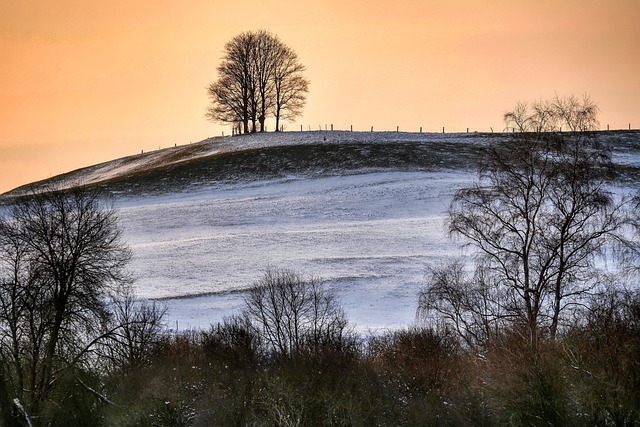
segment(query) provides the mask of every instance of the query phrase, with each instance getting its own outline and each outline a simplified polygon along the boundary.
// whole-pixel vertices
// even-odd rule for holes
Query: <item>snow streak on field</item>
[[[277,180],[218,185],[190,193],[123,199],[118,202],[119,213],[125,232],[125,238],[135,255],[131,267],[136,279],[137,294],[142,298],[162,299],[169,309],[167,326],[181,328],[204,328],[241,309],[243,292],[270,267],[286,267],[322,278],[335,290],[351,322],[361,331],[400,327],[413,324],[417,302],[417,296],[429,267],[457,254],[459,243],[449,241],[445,227],[445,212],[454,192],[474,179],[476,174],[461,172],[372,172],[338,177],[306,178],[292,177]]]

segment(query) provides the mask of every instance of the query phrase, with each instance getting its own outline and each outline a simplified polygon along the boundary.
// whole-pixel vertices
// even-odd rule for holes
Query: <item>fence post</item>
[[[334,129],[333,124],[331,124],[331,131],[335,130]]]
[[[445,133],[445,127],[442,128],[442,133]]]
[[[353,125],[350,125],[350,131],[353,132]]]
[[[420,128],[420,133],[422,133],[422,125]]]
[[[397,126],[396,132],[399,132],[399,126]]]
[[[373,132],[373,126],[371,126],[371,132]]]
[[[303,126],[301,123],[300,127],[301,129],[301,133],[303,130]]]

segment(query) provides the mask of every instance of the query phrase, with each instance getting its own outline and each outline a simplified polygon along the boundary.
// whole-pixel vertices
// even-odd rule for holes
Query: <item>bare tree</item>
[[[111,332],[106,340],[100,343],[98,354],[104,358],[108,367],[114,369],[133,369],[145,366],[153,352],[161,342],[162,333],[165,326],[163,320],[167,309],[152,302],[138,300],[133,293],[129,291],[113,296],[111,306],[113,314],[111,321],[107,328]]]
[[[301,114],[306,102],[306,95],[308,92],[309,82],[302,74],[306,68],[300,63],[296,53],[287,46],[280,45],[276,52],[276,57],[274,71],[274,103],[273,107],[274,111],[276,132],[280,130],[280,120],[293,120]]]
[[[277,131],[281,119],[292,119],[301,113],[308,89],[308,81],[301,75],[305,68],[299,62],[297,55],[276,36],[265,30],[254,32],[245,32],[235,37],[225,45],[222,61],[217,70],[219,78],[207,88],[212,103],[205,114],[210,120],[227,124],[243,123],[243,133],[258,131],[257,123],[261,132],[266,130],[265,121],[269,114],[275,114]]]
[[[215,121],[226,123],[233,123],[238,122],[242,123],[244,133],[249,133],[249,122],[252,116],[255,117],[255,110],[251,111],[255,105],[255,89],[252,62],[254,51],[255,38],[252,33],[246,32],[235,37],[225,45],[223,59],[218,68],[219,80],[210,85],[208,91],[212,103],[207,112],[207,117]],[[255,131],[255,121],[252,131]]]
[[[235,126],[237,122],[240,131],[248,132],[248,125],[249,119],[247,101],[243,96],[240,84],[232,78],[225,77],[209,85],[208,92],[213,104],[207,110],[206,115],[210,120],[225,123],[231,123]]]
[[[96,351],[105,340],[113,340],[144,319],[125,319],[125,324],[115,321],[109,296],[126,294],[131,283],[125,268],[130,258],[130,250],[123,244],[115,210],[105,203],[97,192],[81,188],[66,191],[51,191],[13,200],[5,210],[8,214],[0,224],[0,364],[14,399],[21,404],[25,413],[38,413],[40,405],[51,399],[58,380],[65,371],[73,372],[87,363],[95,367]],[[87,387],[93,394],[97,391]]]
[[[267,115],[273,105],[274,74],[277,58],[275,52],[282,44],[278,38],[265,30],[259,30],[255,35],[254,51],[253,56],[253,67],[255,80],[257,104],[257,117],[260,127],[260,132],[266,131],[265,122]]]
[[[597,124],[597,106],[586,98],[557,98],[532,104],[519,103],[513,111],[505,114],[505,121],[514,131],[510,140],[492,144],[487,153],[487,163],[477,183],[456,193],[449,210],[451,232],[465,237],[478,251],[478,271],[466,289],[480,288],[488,290],[490,310],[486,311],[481,322],[474,321],[474,327],[506,319],[527,329],[532,347],[536,346],[541,331],[555,339],[563,315],[580,302],[580,298],[601,284],[603,272],[597,265],[598,258],[611,255],[605,250],[624,240],[621,231],[626,220],[625,210],[629,199],[614,200],[607,187],[607,172],[610,160],[608,151],[599,144],[592,132]],[[477,319],[475,306],[460,302],[460,293],[442,293],[442,284],[434,280],[423,297],[426,310],[438,310],[437,300],[444,295],[445,307],[459,307],[466,312],[463,319]],[[560,132],[561,127],[570,132]]]
[[[507,296],[503,289],[484,276],[483,268],[478,268],[474,277],[468,277],[463,263],[456,261],[431,271],[428,288],[419,294],[419,312],[420,320],[437,330],[451,330],[470,348],[482,347],[489,339],[494,337],[512,320],[503,309],[507,301]]]
[[[247,313],[262,339],[270,349],[284,356],[292,356],[306,350],[316,352],[323,348],[339,346],[345,342],[347,331],[347,321],[343,312],[332,293],[317,279],[304,279],[294,271],[269,269],[261,280],[251,288],[245,300]]]

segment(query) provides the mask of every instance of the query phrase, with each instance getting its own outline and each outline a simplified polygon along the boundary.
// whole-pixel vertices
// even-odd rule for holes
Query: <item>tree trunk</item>
[[[275,131],[278,132],[280,131],[280,123],[279,125],[280,119],[280,107],[281,106],[277,105],[275,113],[275,124],[276,128]]]
[[[64,319],[66,310],[66,296],[63,295],[58,297],[54,303],[55,315],[54,322],[52,326],[51,333],[45,352],[45,357],[43,361],[43,371],[39,388],[40,392],[38,399],[41,402],[46,400],[49,391],[53,370],[53,365],[62,323]]]

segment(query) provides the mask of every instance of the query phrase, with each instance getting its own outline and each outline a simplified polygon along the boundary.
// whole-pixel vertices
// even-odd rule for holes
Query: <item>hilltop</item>
[[[100,186],[115,195],[163,194],[188,191],[221,182],[232,182],[283,177],[290,175],[303,176],[324,176],[356,173],[360,170],[400,170],[404,171],[475,170],[481,160],[482,149],[489,141],[507,138],[504,133],[460,133],[448,134],[426,133],[322,131],[253,134],[233,137],[212,137],[199,142],[146,152],[83,168],[14,189],[5,195],[18,195],[46,185],[62,188],[78,185]],[[599,138],[612,147],[615,161],[627,181],[636,181],[640,164],[635,160],[640,152],[640,131],[599,132]]]
[[[474,168],[479,160],[481,147],[490,139],[504,137],[500,134],[452,134],[377,132],[312,131],[308,132],[269,133],[227,137],[215,137],[194,143],[142,153],[83,168],[14,189],[6,194],[15,195],[46,185],[61,187],[80,185],[100,186],[115,194],[168,193],[176,191],[188,191],[211,183],[283,177],[289,175],[322,176],[353,172],[362,169],[376,170],[389,169],[405,170],[466,169]]]

